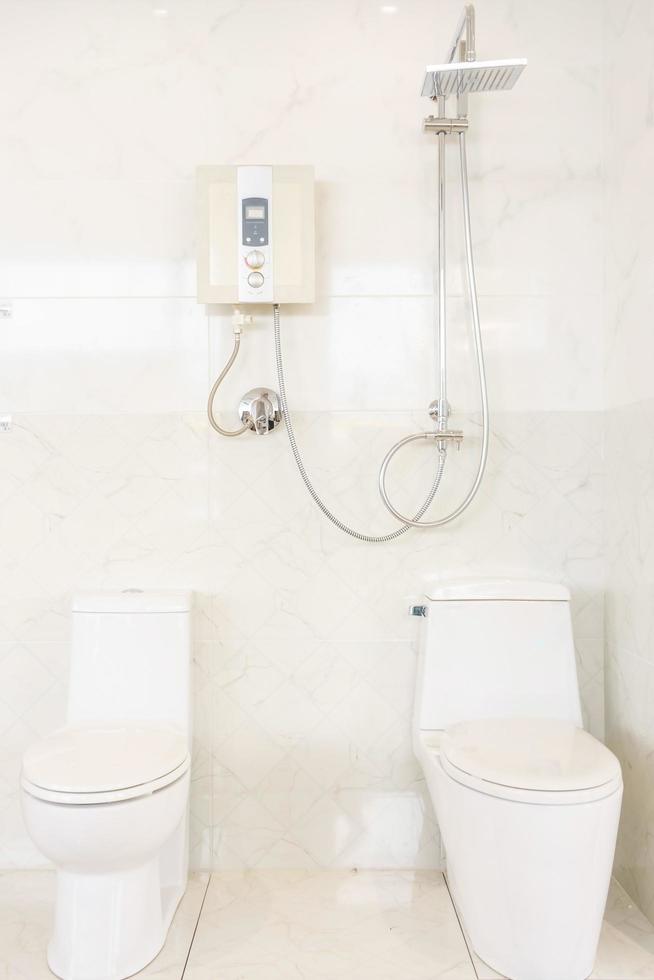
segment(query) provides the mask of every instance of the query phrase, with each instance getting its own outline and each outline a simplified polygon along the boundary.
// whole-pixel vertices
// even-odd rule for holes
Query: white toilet
[[[172,917],[186,887],[188,863],[187,820],[190,771],[190,622],[191,596],[187,593],[146,593],[132,592],[79,595],[73,601],[72,653],[67,725],[29,749],[24,755],[21,781],[23,814],[34,842],[57,869],[57,890],[53,933],[48,949],[48,963],[53,973],[66,980],[119,980],[140,971],[162,948]]]
[[[567,590],[559,584],[524,581],[442,582],[428,590],[423,611],[414,722],[414,748],[423,767],[445,846],[448,883],[473,949],[489,966],[512,980],[584,980],[592,971],[610,879],[622,796],[621,769],[614,754],[583,730]]]

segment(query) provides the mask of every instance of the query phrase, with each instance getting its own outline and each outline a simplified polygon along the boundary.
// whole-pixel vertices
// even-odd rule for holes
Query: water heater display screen
[[[250,197],[242,199],[242,244],[247,246],[264,245],[269,245],[269,202],[267,198],[261,197]]]

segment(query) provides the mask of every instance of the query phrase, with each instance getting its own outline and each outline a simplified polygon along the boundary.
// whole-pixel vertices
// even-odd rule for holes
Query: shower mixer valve
[[[258,387],[251,390],[244,395],[239,405],[239,415],[242,423],[259,435],[264,435],[271,431],[282,422],[282,416],[279,399],[276,392],[270,389]]]

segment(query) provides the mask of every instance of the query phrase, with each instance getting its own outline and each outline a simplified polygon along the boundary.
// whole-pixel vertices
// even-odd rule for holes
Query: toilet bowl
[[[557,584],[497,581],[446,583],[429,590],[422,629],[414,727],[414,749],[423,769],[444,843],[448,883],[470,943],[482,960],[510,980],[584,980],[592,971],[611,874],[622,794],[621,770],[615,755],[582,728],[567,591]]]
[[[76,597],[73,614],[73,645],[68,724],[29,748],[24,755],[21,776],[21,800],[26,826],[35,844],[57,869],[54,927],[47,954],[49,969],[66,980],[120,980],[141,970],[161,950],[173,915],[186,887],[188,862],[188,803],[190,774],[189,645],[189,597],[184,594],[125,594]]]

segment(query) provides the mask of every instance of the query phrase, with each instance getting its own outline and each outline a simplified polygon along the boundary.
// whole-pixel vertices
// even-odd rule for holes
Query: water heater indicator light
[[[261,268],[265,262],[265,255],[260,250],[256,249],[249,252],[245,257],[245,261],[248,267],[255,269]]]

